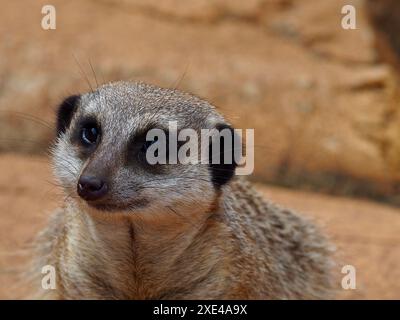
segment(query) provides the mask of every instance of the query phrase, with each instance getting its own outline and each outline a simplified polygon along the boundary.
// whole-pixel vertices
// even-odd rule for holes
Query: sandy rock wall
[[[9,2],[1,0],[0,28],[0,150],[43,153],[53,137],[54,108],[63,96],[88,90],[87,77],[94,87],[96,83],[91,64],[99,83],[119,79],[148,81],[162,86],[177,87],[205,98],[214,104],[239,128],[255,128],[256,180],[295,186],[310,186],[317,189],[349,194],[360,194],[400,202],[396,196],[400,173],[398,131],[396,70],[391,61],[383,59],[376,41],[377,29],[370,18],[370,5],[367,1],[271,0],[159,1],[151,0],[51,1],[57,11],[57,30],[44,31],[41,27],[41,8],[47,2]],[[357,30],[341,29],[341,6],[351,3],[357,8]]]

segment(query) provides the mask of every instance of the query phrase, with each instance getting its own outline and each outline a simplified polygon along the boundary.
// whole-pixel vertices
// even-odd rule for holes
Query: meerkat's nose
[[[108,186],[107,185],[103,180],[96,177],[90,176],[81,176],[78,182],[77,191],[80,197],[86,200],[92,201],[93,200],[97,200],[101,198],[106,194],[108,190]]]

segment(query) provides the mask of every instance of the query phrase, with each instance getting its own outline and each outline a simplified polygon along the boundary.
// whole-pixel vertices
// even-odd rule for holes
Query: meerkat
[[[66,194],[63,206],[52,215],[48,225],[38,238],[36,266],[52,265],[56,272],[56,289],[43,291],[44,297],[55,299],[322,299],[331,297],[331,248],[329,243],[311,222],[295,213],[264,200],[245,178],[235,175],[236,164],[181,164],[149,165],[142,155],[147,150],[146,132],[153,127],[165,128],[169,121],[177,121],[179,129],[188,128],[232,128],[213,106],[201,99],[183,92],[135,82],[117,82],[103,85],[92,92],[69,97],[58,107],[57,122],[57,137],[53,150],[54,175]]]

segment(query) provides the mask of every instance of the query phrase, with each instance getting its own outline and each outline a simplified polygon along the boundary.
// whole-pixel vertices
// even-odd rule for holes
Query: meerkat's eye
[[[82,142],[86,145],[92,145],[96,143],[98,139],[99,135],[99,130],[96,125],[90,125],[83,127],[81,133],[81,138]]]
[[[154,140],[147,141],[146,140],[143,144],[140,150],[142,153],[146,153],[148,148],[154,143],[158,140],[158,137],[155,137]]]

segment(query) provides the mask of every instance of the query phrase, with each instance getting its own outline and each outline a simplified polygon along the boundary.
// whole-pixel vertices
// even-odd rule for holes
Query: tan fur
[[[289,211],[268,203],[259,197],[245,181],[238,180],[225,188],[218,201],[219,205],[212,209],[204,218],[189,222],[167,214],[145,219],[136,217],[112,219],[94,217],[78,210],[71,205],[55,214],[49,228],[41,237],[47,249],[42,251],[42,264],[55,265],[57,272],[57,290],[48,292],[52,298],[65,299],[278,299],[313,299],[330,297],[330,248],[312,224]]]
[[[43,292],[47,298],[66,299],[317,299],[330,297],[331,283],[330,269],[332,265],[330,258],[331,249],[325,239],[310,222],[291,211],[279,207],[264,200],[244,178],[235,177],[211,197],[204,193],[204,201],[182,203],[175,215],[169,210],[160,208],[147,212],[104,212],[93,209],[73,194],[69,197],[64,206],[53,215],[47,229],[40,235],[36,265],[41,266],[49,264],[55,266],[57,276],[56,289]]]

